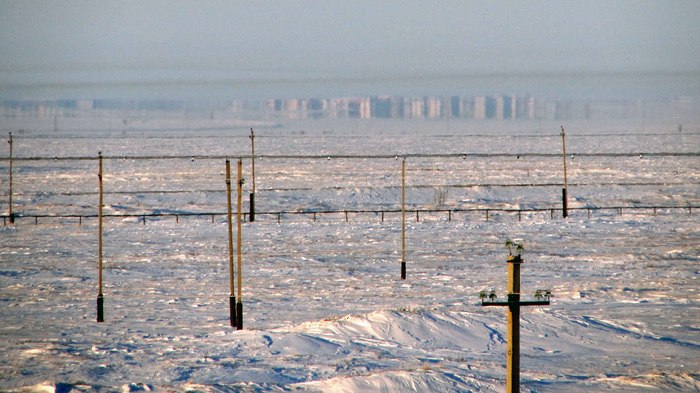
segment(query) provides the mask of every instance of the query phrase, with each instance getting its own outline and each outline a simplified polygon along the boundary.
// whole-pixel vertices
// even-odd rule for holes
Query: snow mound
[[[463,349],[466,343],[470,348],[480,348],[485,351],[484,337],[488,337],[491,330],[483,324],[463,313],[445,311],[439,312],[411,310],[382,310],[360,315],[353,315],[344,317],[334,321],[315,322],[303,324],[293,330],[302,330],[308,334],[312,334],[340,344],[372,345],[380,343],[383,347],[405,347],[442,348]]]
[[[463,377],[448,373],[440,373],[429,370],[409,372],[404,371],[376,373],[371,375],[354,377],[338,377],[323,381],[316,381],[297,385],[297,387],[331,393],[374,392],[488,392],[501,391],[492,384],[484,383],[472,378]]]

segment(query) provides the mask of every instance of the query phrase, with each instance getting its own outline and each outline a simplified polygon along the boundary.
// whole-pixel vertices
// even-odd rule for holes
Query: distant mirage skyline
[[[28,98],[153,96],[158,97],[196,95],[264,96],[268,95],[297,96],[324,94],[444,94],[447,88],[470,89],[475,93],[542,93],[536,90],[544,81],[567,94],[592,95],[587,84],[603,75],[634,75],[642,84],[650,74],[660,76],[662,83],[655,82],[665,94],[700,94],[700,30],[698,1],[470,1],[290,1],[274,0],[263,2],[229,1],[129,1],[111,2],[34,0],[30,1],[0,0],[0,99]],[[634,87],[635,81],[621,83],[644,93],[654,92],[655,86]],[[614,94],[602,85],[596,95]]]

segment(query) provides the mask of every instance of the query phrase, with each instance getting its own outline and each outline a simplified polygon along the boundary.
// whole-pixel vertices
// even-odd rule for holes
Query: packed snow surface
[[[490,131],[494,125],[454,122],[446,129],[444,123],[345,122],[322,124],[309,121],[268,128],[256,123],[256,221],[242,223],[242,277],[243,331],[229,326],[229,259],[224,156],[231,159],[235,178],[237,159],[243,157],[245,213],[252,188],[249,126],[194,131],[157,129],[92,130],[79,128],[58,131],[30,129],[14,134],[14,211],[19,219],[0,228],[0,390],[5,391],[358,391],[502,392],[505,388],[506,321],[504,308],[481,307],[479,291],[494,289],[501,300],[506,294],[506,239],[521,239],[525,247],[522,280],[522,297],[531,298],[536,289],[552,289],[552,305],[521,309],[521,380],[523,392],[614,392],[700,391],[700,211],[691,208],[700,204],[700,133],[687,124],[682,134],[673,126],[642,130],[598,127],[586,124],[566,128],[570,217],[561,217],[562,159],[559,125],[524,123]],[[98,150],[104,155],[104,271],[105,323],[97,323],[98,261]],[[406,203],[411,212],[406,219],[407,279],[401,281],[401,160],[407,154]],[[2,210],[7,211],[7,153],[2,150]],[[479,210],[544,208],[534,211]],[[153,213],[183,214],[151,217]]]

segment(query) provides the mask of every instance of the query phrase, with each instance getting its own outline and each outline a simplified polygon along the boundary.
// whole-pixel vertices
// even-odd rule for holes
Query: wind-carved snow
[[[313,132],[300,135],[298,128],[257,130],[256,149],[264,159],[256,161],[256,204],[259,211],[337,212],[290,216],[259,215],[254,223],[243,223],[243,278],[244,331],[230,328],[227,226],[225,217],[118,217],[125,214],[226,211],[223,160],[200,158],[207,155],[247,155],[248,128],[192,133],[86,135],[81,131],[44,135],[32,130],[14,138],[19,156],[93,156],[98,143],[106,156],[183,155],[186,159],[105,159],[105,213],[117,215],[104,221],[104,271],[105,323],[95,323],[97,284],[97,218],[38,218],[38,225],[26,217],[0,230],[0,391],[319,391],[340,392],[373,391],[501,392],[505,383],[506,310],[480,307],[478,291],[492,288],[505,297],[505,238],[525,240],[522,286],[524,297],[532,297],[536,289],[553,289],[552,306],[523,308],[521,319],[521,380],[525,390],[541,392],[640,391],[700,391],[699,280],[700,230],[695,209],[571,212],[567,221],[560,218],[561,157],[516,156],[416,157],[407,159],[407,203],[410,208],[553,208],[556,212],[491,213],[475,211],[410,214],[407,218],[407,281],[398,279],[401,254],[401,214],[379,211],[400,209],[401,153],[551,153],[560,151],[559,125],[551,124],[552,136],[528,130],[493,130],[493,137],[476,136],[479,125],[453,123],[451,135],[429,129],[404,133],[359,128],[359,137]],[[570,206],[698,205],[700,164],[696,156],[580,157],[568,161]],[[14,211],[26,214],[96,214],[97,192],[96,160],[16,161]],[[659,151],[696,152],[700,136],[692,132],[677,138],[675,126],[639,136],[589,129],[578,131],[571,125],[567,148],[576,153]],[[325,154],[384,154],[390,158],[299,160],[263,157],[303,152]],[[345,215],[343,209],[377,211]],[[251,181],[244,188],[244,212]],[[249,160],[244,160],[245,177],[249,178]]]

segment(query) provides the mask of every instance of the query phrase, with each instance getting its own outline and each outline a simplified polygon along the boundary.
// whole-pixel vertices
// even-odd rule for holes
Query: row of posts
[[[231,191],[231,178],[230,161],[226,160],[227,215],[228,231],[229,277],[229,303],[230,325],[238,330],[243,330],[242,278],[242,190],[244,182],[242,175],[242,160],[239,158],[237,168],[237,209],[236,213],[237,229],[237,240],[236,247],[237,253],[237,268],[234,270],[233,251],[233,233]],[[104,322],[103,266],[103,175],[102,154],[100,151],[98,155],[99,167],[98,175],[99,185],[98,230],[98,284],[97,307],[97,322]],[[237,275],[237,281],[234,285],[234,279]],[[237,298],[235,290],[237,284]]]
[[[255,153],[254,140],[255,138],[254,131],[251,127],[250,131],[251,147],[251,168],[252,186],[249,198],[249,219],[251,222],[255,221]],[[8,214],[10,223],[14,223],[13,202],[12,203],[13,191],[13,141],[12,132],[9,132],[9,137],[8,141],[9,147],[9,199]],[[561,128],[564,183],[562,191],[562,204],[563,216],[565,219],[568,215],[567,200],[567,179],[566,158],[565,131],[563,125]],[[405,195],[404,187],[405,179],[405,156],[402,162],[402,218],[403,226],[405,226],[405,207],[404,209]],[[406,259],[402,252],[402,267]],[[402,230],[402,239],[405,233]]]
[[[229,255],[229,269],[230,275],[229,279],[230,289],[229,299],[230,325],[240,331],[243,327],[242,278],[241,228],[242,216],[241,206],[242,202],[242,188],[244,181],[242,177],[242,160],[238,159],[237,192],[237,268],[234,272],[233,253],[231,181],[230,161],[226,159],[227,212]],[[99,183],[98,231],[99,235],[98,246],[98,285],[97,308],[97,322],[104,322],[104,302],[102,273],[103,269],[103,259],[102,244],[103,232],[102,228],[103,192],[103,177],[102,154],[100,151],[98,155],[99,165],[98,175]],[[406,251],[405,226],[405,157],[402,161],[402,242],[401,279],[406,279],[406,261],[405,257]],[[254,166],[255,162],[254,147],[254,133],[252,128],[250,133],[252,152],[251,156],[252,168],[252,191],[250,195],[250,210],[249,215],[251,223],[255,218],[254,202],[255,186]],[[234,276],[237,271],[237,299],[235,292]]]
[[[232,326],[242,329],[242,276],[241,233],[241,201],[243,181],[242,172],[242,160],[238,159],[237,226],[237,251],[238,263],[237,267],[238,275],[238,302],[234,290],[233,246],[232,233],[230,174],[230,162],[226,159],[226,177],[228,208],[229,251],[230,291],[229,299],[230,307],[230,321]],[[97,309],[97,322],[104,322],[104,302],[102,273],[103,269],[102,234],[103,186],[102,155],[100,151],[98,155],[99,163],[99,198],[98,219],[99,223],[98,258],[98,286]],[[405,212],[405,180],[406,164],[404,156],[402,163],[402,246],[401,269],[401,279],[406,279],[406,249],[405,226],[406,221]],[[255,180],[254,169],[255,161],[254,140],[255,136],[252,127],[250,131],[251,147],[251,163],[252,191],[250,195],[250,209],[249,216],[251,221],[255,221]],[[562,191],[563,217],[567,217],[567,184],[565,138],[565,130],[562,125],[561,129],[564,176],[564,187]],[[14,215],[12,211],[12,152],[13,142],[12,135],[10,131],[8,141],[10,154],[9,195],[9,214],[10,222],[14,223]]]
[[[523,262],[520,255],[510,255],[507,261],[508,273],[507,277],[508,293],[506,302],[497,302],[493,299],[489,302],[485,301],[485,296],[482,295],[482,306],[508,306],[507,321],[507,333],[508,337],[506,366],[507,370],[506,391],[510,393],[519,392],[519,372],[520,368],[519,349],[520,343],[519,332],[520,306],[550,305],[549,296],[546,301],[520,301],[520,266]],[[242,284],[242,235],[241,231],[242,217],[241,207],[242,203],[242,189],[244,182],[242,175],[242,160],[239,158],[237,168],[237,261],[237,268],[234,272],[233,253],[233,238],[230,161],[226,160],[227,209],[229,265],[229,277],[230,291],[229,296],[230,324],[240,331],[243,327]],[[97,307],[97,322],[104,322],[103,263],[103,162],[102,153],[98,153],[99,168],[98,174],[99,186],[98,227],[98,284]],[[406,279],[405,196],[405,179],[406,165],[405,157],[402,161],[402,240],[401,279]],[[563,216],[567,218],[567,193],[565,131],[562,125],[561,129],[564,170],[564,186],[562,194],[563,208]],[[254,164],[254,132],[251,128],[252,166],[252,191],[250,195],[250,221],[254,221],[255,217],[254,203],[255,187]],[[15,222],[12,210],[12,133],[10,132],[8,141],[10,148],[10,176],[9,213],[10,223]],[[237,272],[237,298],[235,292],[234,277]]]

